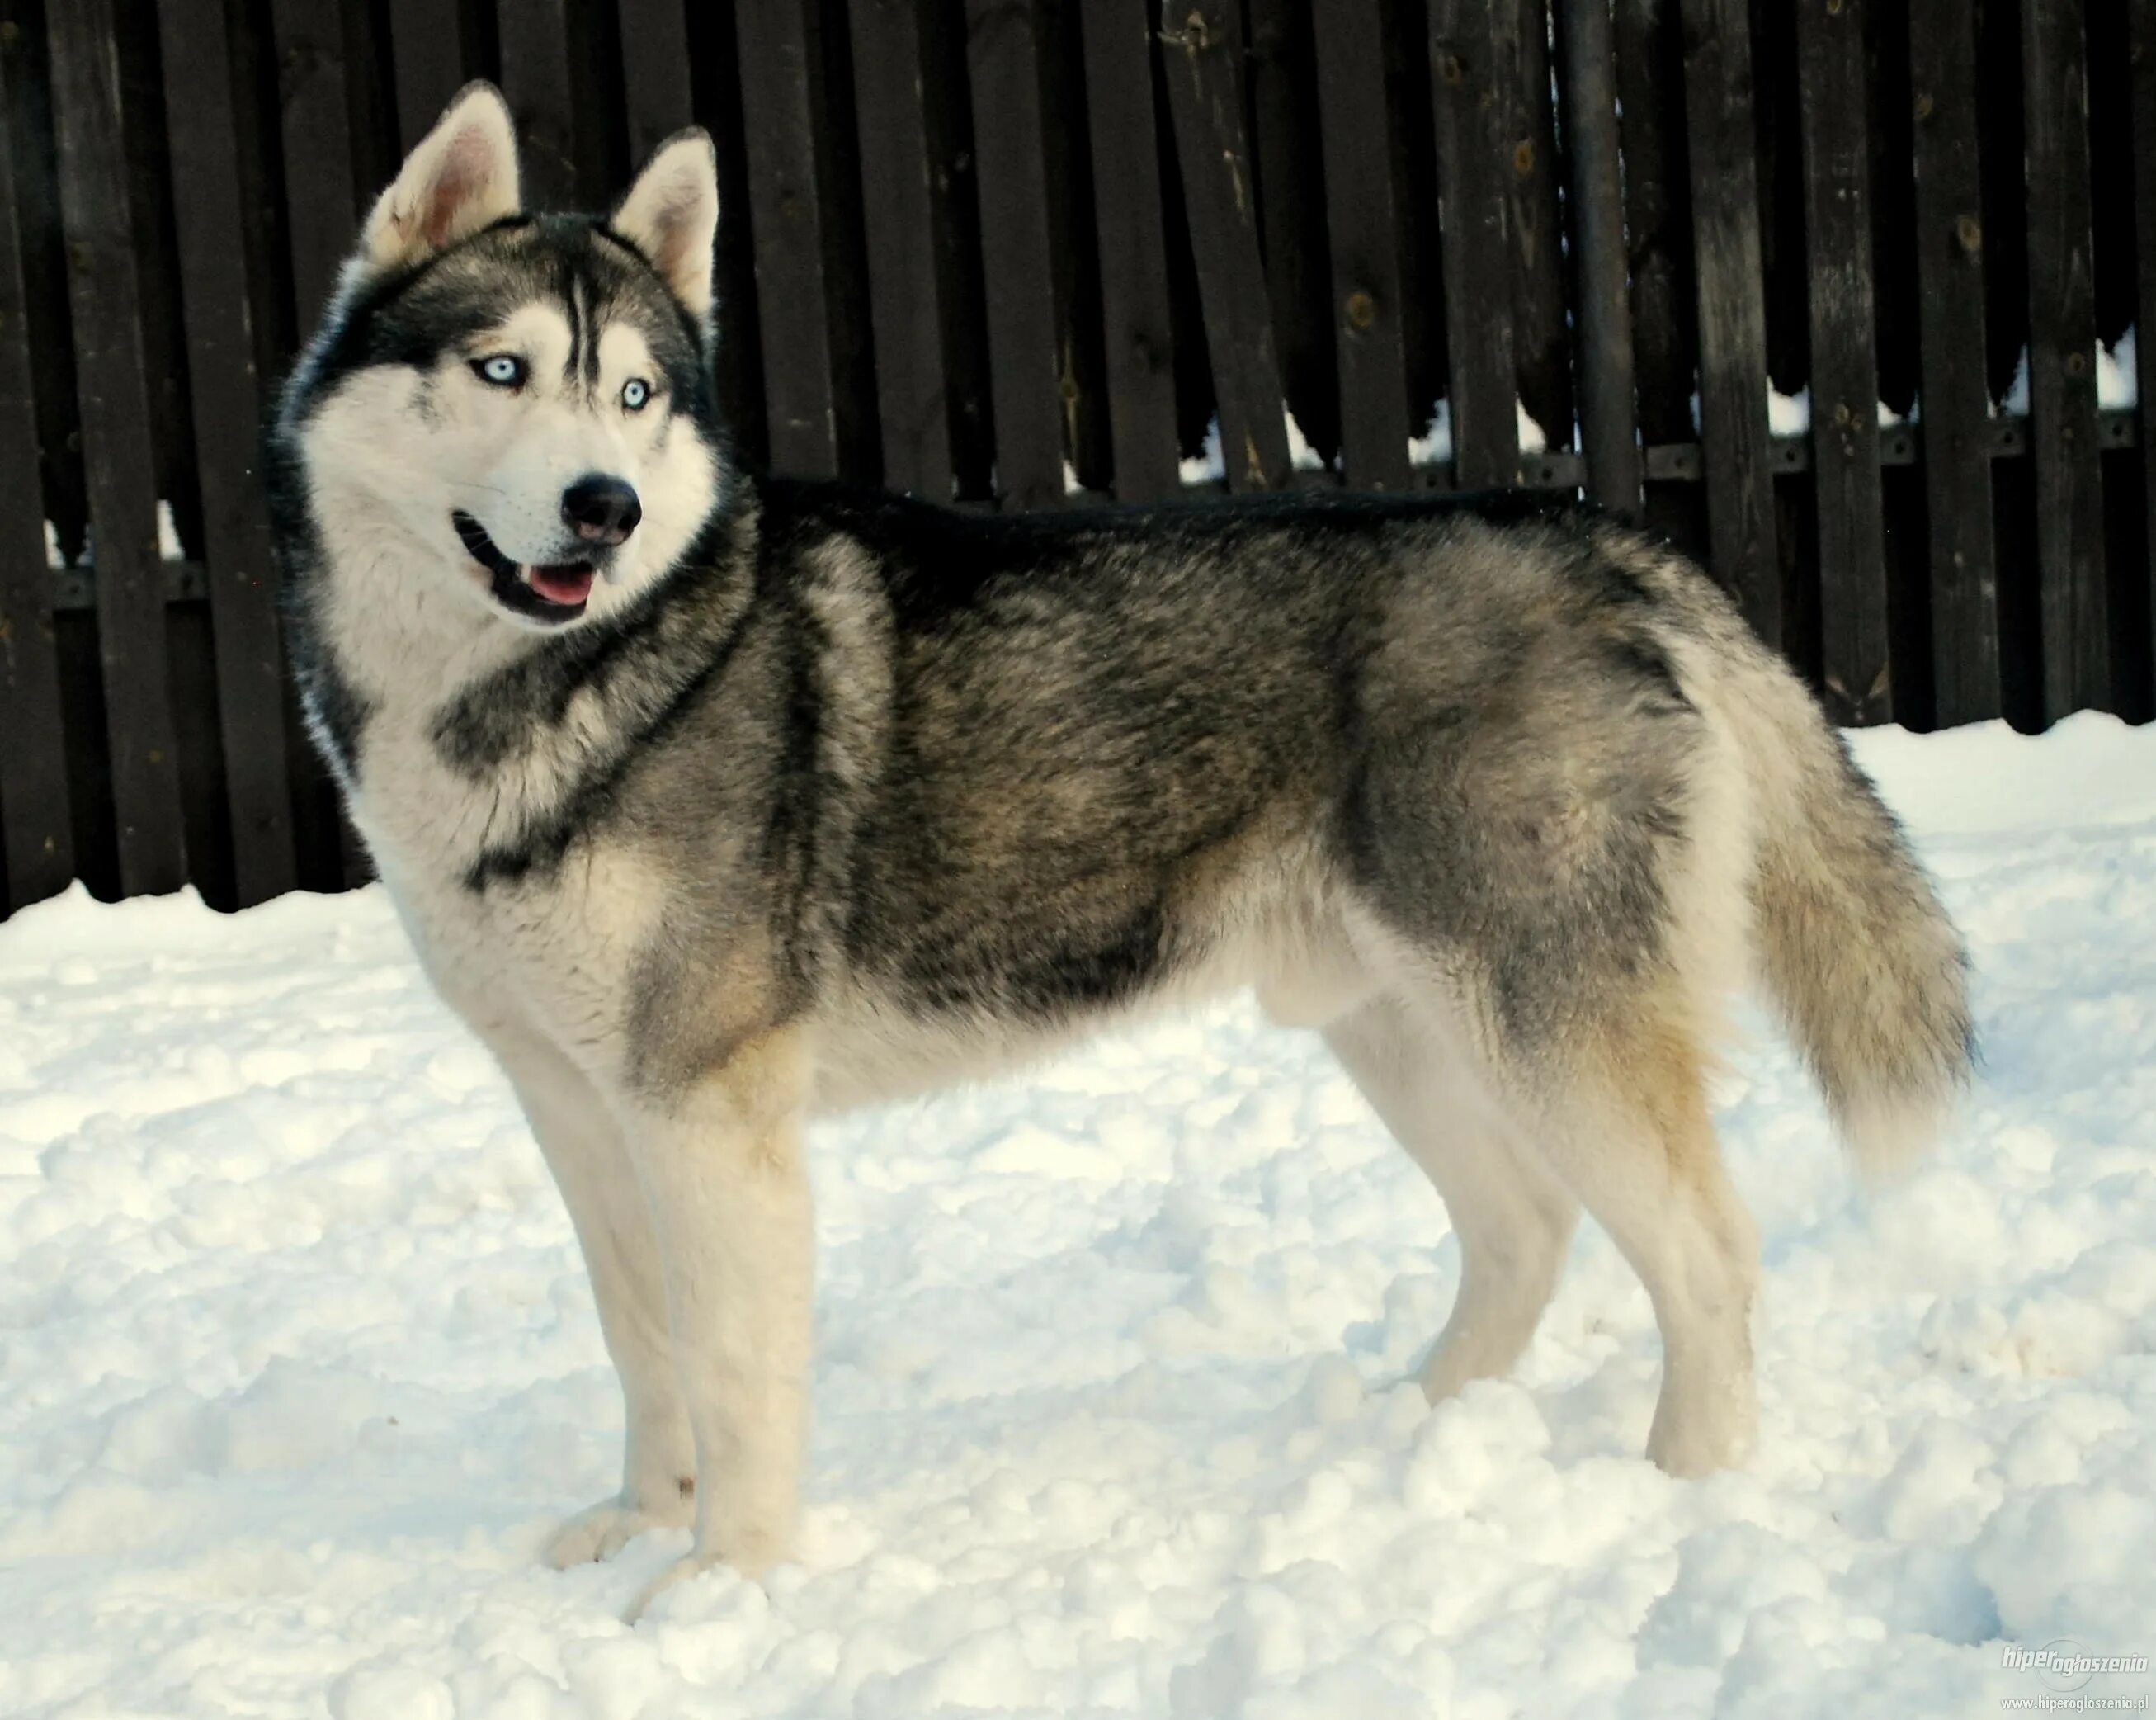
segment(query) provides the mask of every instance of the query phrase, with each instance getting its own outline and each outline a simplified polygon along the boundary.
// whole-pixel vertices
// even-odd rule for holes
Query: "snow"
[[[2025,344],[2019,353],[2016,367],[2005,393],[1997,402],[1994,415],[2027,416],[2030,411],[2030,353]]]
[[[1209,420],[1199,454],[1179,459],[1179,481],[1185,487],[1224,482],[1226,476],[1219,417]]]
[[[1440,399],[1433,403],[1430,419],[1419,435],[1411,436],[1408,445],[1408,455],[1411,466],[1439,465],[1450,461],[1453,451],[1449,399]]]
[[[2098,342],[2092,352],[2099,410],[2121,410],[2134,409],[2138,401],[2138,378],[2136,365],[2136,329],[2129,327],[2110,348]],[[2006,392],[1995,404],[1994,415],[2028,416],[2030,408],[2030,353],[2025,344],[2019,353],[2015,368]]]
[[[1440,465],[1448,462],[1454,457],[1449,399],[1441,399],[1433,403],[1431,415],[1421,434],[1409,438],[1407,451],[1411,466]],[[1548,439],[1543,427],[1529,414],[1523,403],[1516,398],[1516,422],[1518,448],[1524,454],[1540,454],[1547,449]]]
[[[1310,445],[1292,413],[1283,408],[1284,426],[1293,468],[1298,471],[1325,471],[1328,465],[1321,453]]]
[[[1785,394],[1774,389],[1770,382],[1767,389],[1767,406],[1770,435],[1779,439],[1808,435],[1811,426],[1811,401],[1809,386],[1799,389],[1794,394]],[[1897,413],[1884,401],[1875,402],[1876,425],[1881,428],[1896,428],[1917,420],[1918,409],[1913,402],[1908,415]],[[1702,429],[1702,409],[1699,394],[1696,389],[1690,397],[1690,416],[1696,434]]]
[[[1180,459],[1179,480],[1185,487],[1224,482],[1226,475],[1219,421],[1217,415],[1209,421],[1200,453]],[[1308,443],[1291,411],[1282,408],[1283,426],[1293,469],[1299,471],[1322,471],[1327,468],[1324,457]]]
[[[2135,328],[2129,327],[2108,350],[2099,344],[2097,353],[2097,370],[2099,408],[2102,409],[2129,409],[2138,404],[2138,375],[2137,367]]]
[[[1733,1053],[1718,1113],[1733,1171],[1763,1232],[1762,1450],[1744,1471],[1678,1484],[1642,1460],[1658,1353],[1646,1299],[1600,1232],[1583,1229],[1563,1291],[1519,1372],[1433,1410],[1401,1379],[1441,1324],[1460,1264],[1440,1203],[1316,1046],[1236,1005],[1128,1033],[1030,1078],[832,1124],[818,1138],[821,1338],[805,1558],[760,1589],[716,1572],[628,1628],[618,1614],[684,1537],[650,1536],[610,1564],[555,1574],[533,1561],[550,1524],[612,1486],[621,1412],[567,1221],[498,1074],[421,981],[382,893],[286,899],[228,919],[185,897],[99,907],[77,891],[0,930],[0,1714],[59,1716],[773,1717],[1925,1716],[1990,1712],[2052,1687],[2014,1655],[2067,1637],[2094,1656],[2156,1651],[2156,734],[2085,714],[2034,740],[1991,725],[1931,737],[1866,733],[1857,750],[1908,821],[1972,943],[1986,1067],[1965,1114],[1929,1166],[1871,1203],[1855,1192],[1791,1056],[1764,1031]],[[2147,1675],[2102,1672],[2086,1694],[2145,1695]]]
[[[156,518],[160,558],[166,561],[184,560],[185,550],[177,524],[171,500],[161,497],[157,503]],[[49,570],[63,571],[71,565],[63,549],[54,523],[49,519],[44,521],[46,562]],[[85,525],[83,551],[74,564],[86,569],[94,566],[89,527]]]

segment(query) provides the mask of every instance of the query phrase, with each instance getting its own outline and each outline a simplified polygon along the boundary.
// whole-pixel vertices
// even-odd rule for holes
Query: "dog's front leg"
[[[619,1493],[573,1516],[549,1541],[543,1557],[557,1568],[611,1557],[630,1540],[650,1529],[683,1527],[694,1518],[695,1454],[674,1357],[657,1243],[619,1120],[592,1082],[558,1048],[526,1030],[496,1025],[487,1036],[510,1077],[571,1215],[589,1274],[602,1331],[624,1393],[625,1434],[623,1480]]]
[[[721,1561],[754,1577],[789,1554],[795,1524],[799,1470],[806,1437],[813,1292],[813,1215],[803,1150],[808,1065],[798,1034],[768,1034],[688,1085],[638,1101],[631,1122],[632,1151],[659,1243],[675,1356],[696,1451],[697,1478],[695,1549],[647,1588],[629,1615],[634,1618],[661,1591]]]

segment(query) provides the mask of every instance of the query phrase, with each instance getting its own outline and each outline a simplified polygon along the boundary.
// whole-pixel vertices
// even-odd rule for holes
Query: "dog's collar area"
[[[491,594],[504,607],[520,616],[547,625],[557,625],[578,619],[585,610],[596,569],[588,562],[525,566],[512,560],[501,551],[473,517],[459,510],[452,512],[452,525],[473,559],[491,574]]]

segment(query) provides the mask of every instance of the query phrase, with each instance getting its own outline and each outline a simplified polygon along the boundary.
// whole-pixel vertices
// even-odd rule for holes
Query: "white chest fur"
[[[454,591],[407,605],[364,604],[365,582],[345,579],[329,601],[327,619],[336,662],[367,712],[352,772],[344,782],[348,804],[436,989],[485,1036],[510,1026],[536,1033],[598,1074],[612,1074],[634,955],[652,933],[660,903],[645,868],[625,848],[598,837],[583,844],[568,864],[474,888],[471,870],[490,844],[561,793],[572,759],[550,749],[520,768],[474,774],[451,763],[435,739],[439,717],[450,701],[529,647],[528,636],[469,615]]]

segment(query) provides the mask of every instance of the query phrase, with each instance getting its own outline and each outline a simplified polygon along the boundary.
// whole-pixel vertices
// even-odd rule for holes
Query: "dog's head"
[[[711,317],[717,192],[712,145],[702,131],[685,131],[661,147],[608,217],[523,215],[510,115],[495,89],[475,84],[457,98],[372,208],[323,327],[295,372],[276,435],[282,462],[298,484],[324,553],[364,570],[382,603],[416,603],[437,614],[443,590],[509,626],[554,628],[626,605],[693,543],[721,496],[727,461],[711,398]]]

